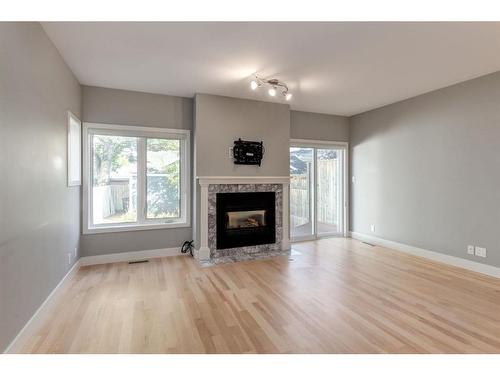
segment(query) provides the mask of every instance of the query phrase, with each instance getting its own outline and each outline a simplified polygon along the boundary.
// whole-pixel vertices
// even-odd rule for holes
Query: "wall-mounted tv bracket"
[[[265,151],[262,140],[261,142],[253,141],[245,141],[240,138],[234,142],[233,153],[234,164],[247,165],[256,165],[261,166],[261,161],[263,157]]]

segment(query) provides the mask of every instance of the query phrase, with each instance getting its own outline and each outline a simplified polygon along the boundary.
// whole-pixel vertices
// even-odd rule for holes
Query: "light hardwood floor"
[[[121,263],[82,267],[60,301],[56,312],[37,334],[24,347],[25,352],[38,353],[461,353],[500,352],[500,280],[378,247],[372,247],[352,239],[325,239],[319,241],[294,244],[291,259],[285,257],[200,268],[192,258],[179,256],[152,260],[144,264]]]

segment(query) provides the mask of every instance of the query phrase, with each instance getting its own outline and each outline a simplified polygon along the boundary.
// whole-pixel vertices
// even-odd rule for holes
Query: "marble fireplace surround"
[[[200,188],[200,247],[197,252],[197,259],[202,262],[207,261],[213,261],[227,257],[246,259],[250,256],[256,257],[279,253],[290,249],[288,204],[289,184],[290,180],[289,176],[271,177],[262,177],[258,176],[246,177],[197,177]],[[216,194],[230,192],[263,192],[266,191],[276,191],[276,243],[271,244],[216,250]]]

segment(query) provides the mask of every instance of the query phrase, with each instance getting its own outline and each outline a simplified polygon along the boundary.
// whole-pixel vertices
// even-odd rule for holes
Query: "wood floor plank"
[[[131,264],[120,263],[82,267],[71,281],[50,317],[22,349],[26,353],[500,353],[500,279],[490,277],[350,239],[333,238],[293,244],[292,255],[263,260],[225,264],[202,269],[193,258],[184,256],[153,259],[146,263]]]

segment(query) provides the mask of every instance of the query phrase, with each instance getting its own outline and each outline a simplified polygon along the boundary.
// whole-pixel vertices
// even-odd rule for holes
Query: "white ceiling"
[[[268,78],[275,77],[286,82],[294,95],[291,105],[292,109],[342,115],[352,115],[476,77],[500,70],[500,23],[368,23],[364,22],[300,23],[232,23],[212,22],[174,23],[168,22],[152,23],[116,22],[86,23],[42,23],[43,27],[81,84],[189,97],[197,93],[208,93],[235,97],[274,101],[264,91],[254,92],[248,88],[253,72]]]

